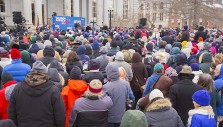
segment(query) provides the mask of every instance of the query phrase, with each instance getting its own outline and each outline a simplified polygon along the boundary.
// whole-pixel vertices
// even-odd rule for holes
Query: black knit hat
[[[70,74],[70,79],[73,80],[80,80],[81,78],[81,71],[79,67],[75,66],[74,66],[71,71]]]
[[[91,59],[88,64],[88,70],[96,70],[100,68],[100,62],[99,61],[95,59]]]
[[[11,74],[6,72],[2,74],[1,77],[2,81],[1,79],[2,85],[3,85],[8,82],[14,80]]]

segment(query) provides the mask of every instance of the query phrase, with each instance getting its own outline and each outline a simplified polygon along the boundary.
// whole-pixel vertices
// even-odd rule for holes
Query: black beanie
[[[51,47],[48,46],[44,48],[43,52],[43,56],[46,57],[54,57],[55,55],[55,50]]]
[[[2,81],[1,79],[2,85],[3,85],[8,82],[14,80],[11,74],[10,74],[6,72],[2,74],[1,77]]]
[[[79,67],[75,66],[74,66],[71,71],[70,74],[70,79],[73,80],[80,80],[81,78],[81,71]]]

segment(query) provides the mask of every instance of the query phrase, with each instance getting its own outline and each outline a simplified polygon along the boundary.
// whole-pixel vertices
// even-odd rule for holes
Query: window
[[[0,12],[5,12],[5,4],[4,0],[0,0]]]
[[[124,0],[123,7],[123,19],[127,19],[128,17],[128,0]]]
[[[158,7],[156,7],[156,3],[153,3],[153,8],[154,10]]]
[[[97,16],[96,1],[93,1],[92,6],[93,13],[93,17],[96,18]]]
[[[164,6],[163,2],[160,2],[159,7],[159,9],[163,9],[164,7]]]
[[[150,8],[150,4],[148,3],[147,3],[146,9],[148,12]]]
[[[156,21],[156,13],[153,13],[153,21]]]
[[[163,21],[163,13],[160,13],[160,21]]]

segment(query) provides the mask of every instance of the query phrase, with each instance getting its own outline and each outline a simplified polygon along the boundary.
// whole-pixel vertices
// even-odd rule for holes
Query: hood
[[[81,45],[79,47],[78,45],[77,51],[77,55],[84,55],[86,50],[85,46]]]
[[[45,83],[49,80],[49,76],[45,73],[43,73],[39,71],[32,71],[26,76],[25,81],[27,84],[28,85],[31,87],[35,87],[41,85]]]
[[[63,66],[56,60],[54,60],[50,63],[49,68],[56,68],[58,70],[56,71],[60,71],[64,72]]]
[[[180,53],[180,51],[179,47],[175,47],[171,49],[170,55],[176,55]]]
[[[119,71],[117,67],[111,64],[109,64],[108,66],[107,64],[106,71],[108,81],[112,82],[113,81],[117,81],[119,78]]]
[[[142,59],[140,54],[136,52],[135,52],[132,57],[132,63],[142,62]]]
[[[46,57],[54,57],[55,55],[55,50],[51,47],[45,47],[45,49],[43,51],[43,56]]]
[[[88,55],[92,55],[93,54],[93,50],[91,46],[92,45],[86,45],[85,47],[86,49],[85,54]]]
[[[12,84],[5,89],[5,97],[7,101],[9,101],[11,96],[11,94],[17,84],[15,83],[16,84]]]
[[[222,67],[223,63],[221,66],[220,74],[215,78],[215,80],[223,78],[223,65]]]
[[[76,93],[76,94],[80,94],[84,93],[87,89],[88,87],[86,82],[82,80],[68,80],[68,85],[69,89]]]
[[[29,73],[25,79],[21,84],[21,86],[25,93],[30,96],[38,97],[45,93],[46,92],[54,85],[53,83],[49,81],[49,79],[48,75],[44,73],[40,73],[36,71],[33,71]]]
[[[50,81],[56,82],[60,82],[60,78],[59,73],[56,68],[49,68],[48,72],[49,78],[52,80]]]
[[[180,50],[182,47],[182,46],[181,42],[175,42],[173,45],[173,47],[178,47]]]
[[[210,53],[206,52],[205,52],[201,54],[199,58],[199,63],[212,63],[213,59],[212,55]]]
[[[138,110],[129,110],[127,111],[126,111],[122,119],[120,127],[148,127],[148,125],[146,117],[144,113]]]
[[[161,110],[165,108],[169,108],[170,109],[172,105],[171,104],[170,100],[166,98],[161,98],[153,102],[147,107],[146,111],[152,111]]]

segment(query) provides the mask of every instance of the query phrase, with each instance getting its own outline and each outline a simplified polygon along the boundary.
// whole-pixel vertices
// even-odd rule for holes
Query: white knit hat
[[[122,61],[124,61],[124,54],[123,53],[119,51],[119,52],[116,53],[115,60]]]
[[[159,98],[164,98],[163,94],[159,89],[156,89],[152,90],[149,96],[149,99],[150,101],[154,99],[154,98],[161,97]]]

